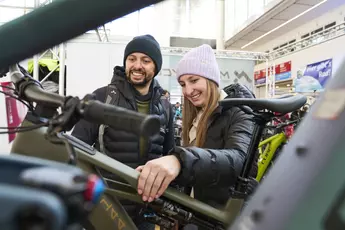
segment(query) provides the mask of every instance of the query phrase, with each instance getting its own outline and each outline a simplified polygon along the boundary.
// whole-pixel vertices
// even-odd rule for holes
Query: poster
[[[319,62],[310,64],[306,66],[306,67],[299,70],[298,70],[296,79],[294,79],[294,82],[295,92],[303,93],[312,92],[318,92],[323,91],[324,88],[328,80],[332,75],[332,59],[328,59]]]
[[[275,80],[276,82],[283,81],[291,79],[291,61],[287,61],[289,62],[282,63],[278,65],[275,66]]]
[[[262,69],[264,70],[255,71],[254,73],[255,85],[265,84],[266,82],[266,69]]]
[[[11,127],[16,127],[20,126],[21,123],[25,117],[27,112],[27,107],[19,101],[12,97],[8,95],[5,95],[6,112],[7,118],[7,126],[13,128]],[[13,91],[7,87],[13,88],[14,87],[12,83],[13,82],[1,82],[1,88],[4,93],[13,95]],[[8,142],[10,143],[14,140],[15,136],[15,132],[14,134],[9,134],[8,137]]]
[[[291,74],[291,61],[289,61],[276,65],[275,68],[275,80],[276,82],[283,81],[291,79],[292,75]],[[254,72],[255,85],[265,84],[266,82],[266,69],[262,69]]]

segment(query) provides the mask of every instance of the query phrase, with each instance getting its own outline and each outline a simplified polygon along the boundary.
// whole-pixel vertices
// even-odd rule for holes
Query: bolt
[[[307,148],[306,147],[298,146],[296,149],[296,154],[299,156],[304,156],[307,152]]]
[[[252,213],[251,217],[254,222],[260,222],[263,218],[263,212],[259,210],[254,210]]]
[[[265,205],[268,205],[272,200],[272,198],[270,197],[266,197],[263,201],[264,206]]]

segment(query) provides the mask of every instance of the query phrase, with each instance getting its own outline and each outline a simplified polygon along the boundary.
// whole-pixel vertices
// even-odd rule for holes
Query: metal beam
[[[222,58],[220,57],[227,58],[239,59],[252,60],[267,60],[270,58],[269,54],[262,52],[251,52],[247,51],[227,50],[215,50],[214,52],[216,56],[217,57]],[[161,47],[162,53],[169,55],[183,55],[188,52],[191,48],[177,47]]]
[[[32,10],[36,8],[35,7],[21,6],[16,6],[4,5],[0,5],[0,8],[5,8],[20,9],[28,9]]]
[[[345,35],[345,23],[342,23],[323,30],[310,36],[303,39],[297,41],[288,45],[273,51],[269,53],[271,59],[277,59],[288,55],[305,49],[336,38]]]

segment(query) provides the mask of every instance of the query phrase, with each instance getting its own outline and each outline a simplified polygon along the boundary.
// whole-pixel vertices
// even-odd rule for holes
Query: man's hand
[[[148,161],[144,166],[140,166],[135,169],[140,172],[138,183],[138,192],[142,197],[143,201],[151,202],[162,195],[169,185],[178,175],[181,169],[180,161],[173,155],[168,155],[170,156],[165,156],[154,160]]]

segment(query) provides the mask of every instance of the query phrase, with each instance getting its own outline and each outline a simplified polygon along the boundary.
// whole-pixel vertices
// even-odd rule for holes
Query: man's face
[[[135,86],[141,86],[143,87],[151,83],[155,73],[155,65],[152,59],[146,55],[142,53],[132,53],[127,57],[126,62],[126,75],[128,80]]]
[[[176,103],[176,108],[179,108],[180,106],[180,104],[178,103]]]

